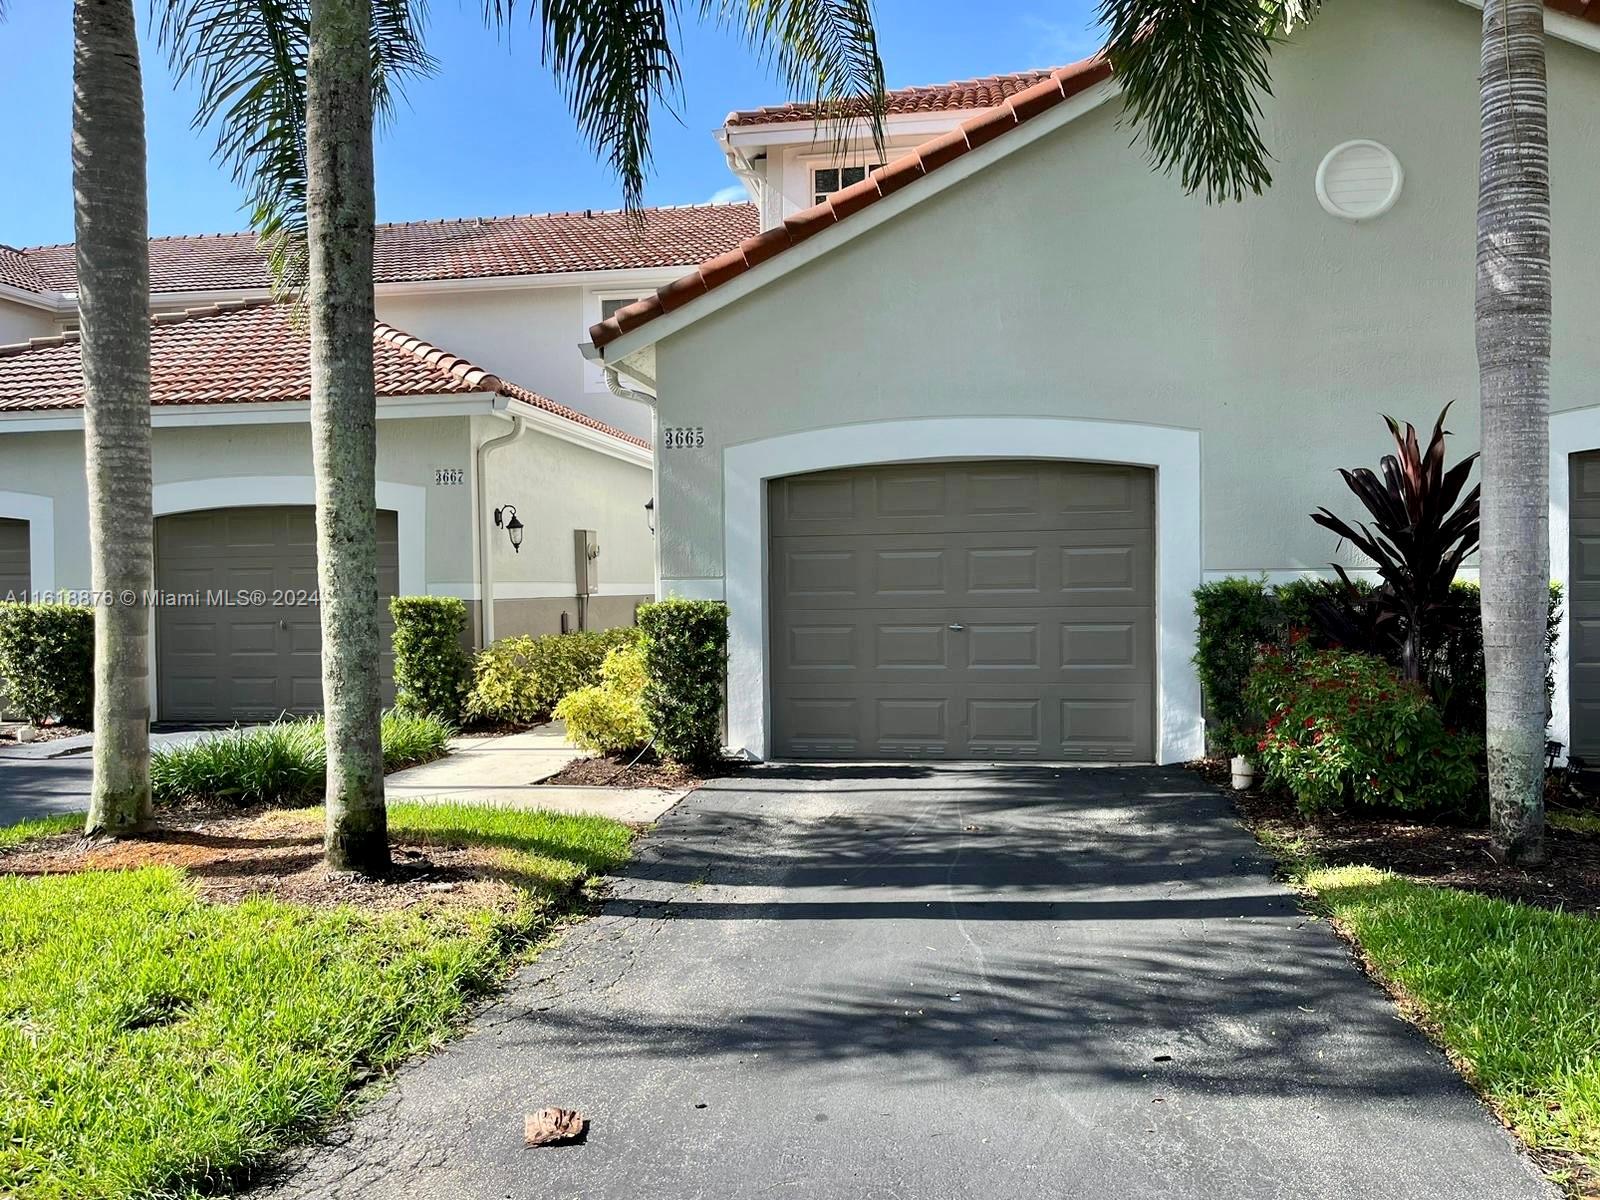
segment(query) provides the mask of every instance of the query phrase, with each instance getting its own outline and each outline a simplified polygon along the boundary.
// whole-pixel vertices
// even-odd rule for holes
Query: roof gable
[[[1110,80],[1110,63],[1098,55],[1050,72],[1041,81],[1010,96],[1002,105],[973,117],[869,174],[867,178],[788,218],[783,222],[702,263],[697,269],[590,327],[591,343],[598,351],[630,332],[709,293],[887,197],[953,163],[990,142]]]

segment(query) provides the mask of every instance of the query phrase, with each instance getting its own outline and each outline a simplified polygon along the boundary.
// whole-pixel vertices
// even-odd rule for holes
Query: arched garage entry
[[[1162,763],[1183,762],[1202,753],[1203,735],[1199,682],[1192,662],[1196,641],[1193,592],[1201,581],[1200,440],[1196,430],[1082,418],[964,417],[867,422],[809,430],[731,446],[723,454],[724,596],[730,606],[728,743],[758,757],[773,756],[769,659],[768,488],[773,479],[823,470],[945,460],[1051,460],[1151,468],[1155,493],[1155,760]]]

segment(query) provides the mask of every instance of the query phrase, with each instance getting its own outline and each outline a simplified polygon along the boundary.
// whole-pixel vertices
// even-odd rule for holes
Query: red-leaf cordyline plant
[[[1403,673],[1410,680],[1422,679],[1426,648],[1456,620],[1451,584],[1464,559],[1479,547],[1479,486],[1464,493],[1477,453],[1471,454],[1447,469],[1444,462],[1448,406],[1441,412],[1425,450],[1413,425],[1384,417],[1398,451],[1381,459],[1382,478],[1366,467],[1339,472],[1371,515],[1371,522],[1348,523],[1324,507],[1312,514],[1312,520],[1349,541],[1375,563],[1383,585],[1369,595],[1360,594],[1342,567],[1334,566],[1343,583],[1344,620],[1397,648]]]

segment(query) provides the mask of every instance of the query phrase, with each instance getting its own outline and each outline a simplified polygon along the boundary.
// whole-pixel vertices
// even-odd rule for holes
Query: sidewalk
[[[76,736],[33,742],[0,744],[0,761],[34,761],[81,756],[87,757],[93,746],[93,733],[85,733]],[[150,734],[150,745],[153,750],[185,744],[230,731],[224,728],[211,727]]]
[[[456,801],[530,809],[539,808],[563,812],[594,813],[633,824],[654,822],[686,793],[682,790],[544,786],[539,784],[585,754],[566,741],[563,723],[553,722],[534,729],[501,737],[453,739],[448,757],[388,775],[384,785],[389,802]]]

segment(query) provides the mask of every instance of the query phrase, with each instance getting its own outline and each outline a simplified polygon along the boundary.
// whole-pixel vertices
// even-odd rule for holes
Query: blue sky
[[[534,31],[518,28],[506,42],[483,30],[479,0],[432,0],[428,43],[441,61],[437,76],[413,86],[392,127],[380,136],[377,161],[379,217],[387,221],[609,207],[619,203],[616,182],[574,134],[569,116],[538,63]],[[0,112],[8,113],[7,180],[0,188],[0,244],[31,245],[72,240],[70,152],[71,44],[69,0],[13,0],[9,21],[0,25]],[[879,30],[889,86],[902,86],[1066,63],[1093,51],[1093,0],[877,0]],[[654,205],[707,201],[732,182],[710,135],[730,109],[785,100],[778,85],[733,36],[686,21],[680,47],[687,93],[678,107],[680,121],[663,112],[655,129],[656,162],[646,199]],[[144,59],[150,164],[151,228],[155,235],[243,229],[239,192],[210,159],[211,136],[190,130],[194,96],[177,90],[161,55],[147,38]]]

